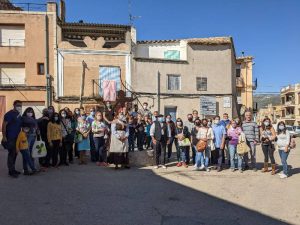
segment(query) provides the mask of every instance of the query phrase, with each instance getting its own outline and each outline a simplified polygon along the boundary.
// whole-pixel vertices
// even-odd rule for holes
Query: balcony
[[[293,114],[288,114],[283,117],[285,119],[295,119],[295,115]]]
[[[244,88],[245,86],[244,79],[241,77],[236,77],[236,87],[239,88]]]
[[[126,81],[118,80],[116,81],[117,85],[117,99],[126,98],[131,98],[131,94],[133,94],[132,88],[131,87]],[[92,94],[93,98],[97,99],[101,99],[103,96],[103,80],[99,79],[93,79],[92,82],[93,93]]]
[[[287,101],[284,103],[284,107],[295,107],[295,100],[291,100]]]

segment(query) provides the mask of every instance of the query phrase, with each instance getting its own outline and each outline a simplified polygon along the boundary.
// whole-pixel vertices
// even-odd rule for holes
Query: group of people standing
[[[88,115],[83,108],[76,108],[73,112],[67,107],[58,112],[51,106],[43,110],[41,118],[36,119],[34,109],[30,107],[26,108],[22,114],[22,102],[17,100],[14,103],[14,108],[5,114],[2,129],[3,137],[2,144],[8,151],[8,158],[7,163],[10,176],[17,177],[21,173],[15,169],[15,163],[18,152],[22,153],[24,175],[31,175],[39,171],[37,167],[37,161],[32,156],[32,151],[36,140],[42,140],[45,144],[47,151],[47,155],[38,159],[40,170],[45,171],[50,167],[68,166],[77,157],[80,165],[87,165],[87,155],[91,156],[91,161],[97,165],[106,167],[110,164],[114,164],[116,169],[120,167],[130,169],[128,153],[136,149],[140,151],[147,149],[153,149],[154,155],[154,168],[167,168],[168,163],[172,161],[173,144],[175,145],[177,162],[176,166],[187,168],[191,163],[196,171],[204,170],[208,172],[213,168],[220,172],[228,165],[233,172],[237,169],[241,172],[250,168],[247,162],[251,161],[251,169],[257,172],[256,157],[256,144],[261,143],[264,156],[264,166],[261,172],[268,172],[269,157],[271,161],[272,175],[276,173],[274,154],[276,143],[283,166],[283,171],[280,175],[281,178],[288,178],[287,158],[293,145],[291,137],[283,122],[279,123],[275,132],[270,120],[266,117],[260,129],[252,119],[251,111],[245,112],[245,118],[243,122],[238,118],[229,121],[228,114],[223,114],[223,119],[216,115],[213,119],[200,119],[196,110],[186,116],[188,120],[184,121],[180,118],[173,118],[169,115],[161,115],[156,110],[152,113],[148,108],[146,101],[141,109],[126,102],[124,107],[114,109],[109,102],[103,111],[92,107]],[[238,146],[243,138],[250,151],[241,153]]]

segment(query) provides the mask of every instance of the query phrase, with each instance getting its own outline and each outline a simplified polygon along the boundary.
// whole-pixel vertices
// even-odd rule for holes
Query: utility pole
[[[87,65],[83,59],[82,64],[82,70],[83,68],[82,73],[81,80],[80,95],[80,99],[79,97],[80,105],[80,109],[82,106],[82,99],[84,92],[84,86],[85,74],[85,70],[87,67]]]
[[[48,25],[48,17],[49,16],[45,15],[45,65],[46,83],[46,105],[48,108],[51,104],[52,106],[52,98],[51,81],[51,77],[49,73],[49,41],[48,34],[49,36]]]
[[[160,115],[160,73],[158,70],[157,79],[157,98],[158,112]]]

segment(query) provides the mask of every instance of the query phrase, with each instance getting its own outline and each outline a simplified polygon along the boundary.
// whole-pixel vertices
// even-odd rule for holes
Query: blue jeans
[[[229,144],[228,147],[230,158],[230,167],[231,169],[235,169],[236,159],[237,157],[238,169],[242,169],[243,156],[238,155],[236,151],[238,146]]]
[[[22,155],[23,161],[23,168],[24,172],[27,171],[28,171],[28,167],[27,167],[29,164],[29,168],[30,167],[32,171],[36,171],[35,166],[34,168],[34,164],[31,158],[30,153],[28,149],[24,150],[22,150],[20,151]]]
[[[98,158],[96,160],[100,162],[104,162],[106,159],[106,153],[104,148],[105,142],[105,141],[104,137],[94,137],[93,140],[95,147],[96,154]]]
[[[289,153],[290,152],[284,152],[284,150],[278,150],[280,158],[281,158],[281,160],[283,168],[283,173],[288,176],[288,167],[287,160]]]
[[[200,152],[196,152],[196,166],[199,167],[203,165],[206,167],[204,168],[208,168],[210,155],[210,151],[211,151],[210,147],[208,147],[204,150],[206,151]],[[195,148],[196,150],[196,146],[192,146]]]

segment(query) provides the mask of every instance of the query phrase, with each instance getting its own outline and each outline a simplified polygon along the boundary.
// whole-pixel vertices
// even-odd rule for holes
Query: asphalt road
[[[237,172],[233,173],[228,170],[220,173],[213,171],[209,173],[192,171],[191,167],[187,169],[182,168],[170,167],[166,170],[152,170],[152,168],[132,168],[128,170],[115,170],[111,168],[100,168],[91,163],[85,166],[80,166],[76,164],[58,169],[52,169],[30,177],[21,175],[18,179],[13,179],[7,176],[6,163],[6,151],[0,149],[0,225],[120,225],[181,225],[208,224],[215,225],[222,224],[271,225],[282,224],[300,224],[300,197],[299,193],[300,181],[300,157],[299,148],[290,155],[290,163],[292,167],[292,176],[285,180],[280,180],[278,176],[249,171],[242,174]],[[17,168],[21,170],[21,159],[19,155]],[[259,152],[259,161],[262,156]]]

